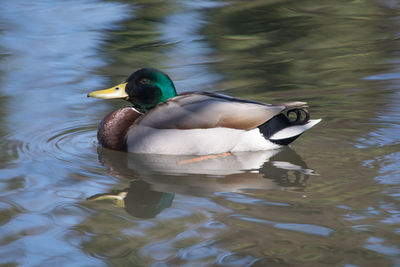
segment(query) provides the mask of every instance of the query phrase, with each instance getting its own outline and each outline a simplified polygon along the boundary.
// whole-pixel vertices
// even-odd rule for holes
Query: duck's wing
[[[203,92],[197,93],[187,93],[180,95],[160,104],[140,118],[136,123],[148,127],[160,129],[190,129],[222,127],[247,130],[257,127],[275,116],[288,109],[293,107],[304,106],[305,103],[301,102],[289,103],[281,105],[271,105],[227,96],[213,93]]]

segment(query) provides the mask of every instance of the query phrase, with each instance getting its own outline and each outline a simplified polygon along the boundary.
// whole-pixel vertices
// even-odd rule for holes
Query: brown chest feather
[[[127,148],[126,143],[126,134],[130,127],[142,114],[132,108],[129,107],[125,108],[121,108],[112,112],[105,117],[100,123],[97,135],[98,140],[100,144],[104,147],[117,150],[122,150],[126,151]]]

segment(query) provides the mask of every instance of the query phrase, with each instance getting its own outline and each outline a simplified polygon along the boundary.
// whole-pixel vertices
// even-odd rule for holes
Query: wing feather
[[[201,93],[186,93],[173,98],[159,105],[141,117],[142,118],[135,123],[158,129],[192,129],[207,128],[224,127],[236,129],[248,130],[258,126],[285,110],[292,105],[275,105],[267,104],[211,93],[199,92]]]

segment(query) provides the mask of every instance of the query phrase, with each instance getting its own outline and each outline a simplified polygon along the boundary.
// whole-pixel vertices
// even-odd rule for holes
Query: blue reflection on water
[[[233,202],[245,204],[251,204],[259,206],[269,205],[274,206],[283,206],[287,207],[292,205],[285,203],[268,201],[261,199],[256,198],[252,198],[248,196],[236,193],[230,192],[218,192],[214,195],[226,197],[224,198],[227,200]]]
[[[214,8],[223,5],[223,2],[213,1],[183,1],[184,10],[169,15],[160,30],[162,34],[161,38],[168,43],[173,42],[174,44],[173,48],[169,49],[166,54],[167,59],[164,64],[175,67],[168,71],[174,79],[177,88],[179,88],[180,92],[202,90],[213,90],[209,86],[221,79],[220,75],[210,70],[209,65],[215,60],[208,55],[213,51],[204,40],[202,35],[198,34],[201,28],[206,22],[203,8]],[[182,76],[186,79],[180,80]]]
[[[292,223],[284,223],[276,222],[268,220],[260,219],[242,215],[236,215],[238,214],[230,216],[237,218],[241,220],[246,221],[261,223],[267,225],[269,225],[275,228],[294,231],[301,232],[308,234],[324,236],[328,236],[332,234],[334,230],[330,228],[322,226],[310,224]]]
[[[0,15],[3,31],[0,37],[0,43],[4,52],[7,56],[3,59],[0,69],[3,73],[1,90],[2,94],[18,98],[18,101],[14,101],[8,105],[8,124],[17,139],[26,139],[25,133],[36,134],[42,127],[69,120],[69,108],[85,108],[78,105],[77,99],[82,97],[83,89],[97,87],[105,81],[101,78],[93,75],[88,79],[88,74],[95,68],[105,65],[105,60],[99,56],[97,50],[105,36],[102,30],[111,29],[114,23],[128,17],[123,5],[112,3],[101,3],[97,1],[78,1],[74,0],[64,1],[10,1],[6,0],[1,3]],[[46,120],[37,120],[40,118],[46,118]],[[35,123],[29,123],[35,119]]]
[[[397,246],[388,246],[383,244],[384,240],[384,239],[381,238],[371,237],[367,239],[367,244],[364,245],[365,248],[372,250],[385,255],[392,256],[396,256],[400,255],[400,248]]]
[[[91,112],[81,112],[89,109],[98,110],[105,106],[89,107],[81,100],[84,95],[84,88],[94,88],[104,83],[104,79],[90,73],[107,62],[98,53],[98,49],[102,44],[105,37],[104,30],[115,28],[115,23],[129,16],[127,6],[111,2],[103,3],[96,0],[39,0],[35,1],[17,0],[2,0],[0,7],[0,54],[4,56],[0,65],[1,77],[0,95],[8,97],[1,104],[7,115],[2,127],[8,130],[7,142],[13,144],[7,153],[19,156],[8,168],[1,171],[6,185],[13,179],[21,179],[21,187],[17,190],[6,190],[2,195],[9,205],[16,208],[10,220],[2,225],[0,263],[11,263],[35,266],[50,266],[58,264],[64,266],[76,266],[83,263],[95,266],[103,266],[103,262],[83,253],[80,248],[65,242],[65,226],[82,221],[86,211],[79,206],[69,204],[87,193],[96,192],[91,183],[82,184],[79,191],[69,173],[77,169],[76,177],[91,164],[86,161],[86,168],[71,162],[83,149],[91,152],[93,136],[88,136],[87,122]],[[75,135],[80,131],[83,135]],[[67,216],[62,216],[67,211]]]

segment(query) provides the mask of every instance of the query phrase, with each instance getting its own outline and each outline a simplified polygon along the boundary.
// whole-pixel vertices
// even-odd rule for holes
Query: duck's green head
[[[143,111],[147,111],[155,107],[158,103],[163,102],[177,95],[176,90],[172,81],[166,74],[156,69],[150,68],[145,68],[137,70],[133,73],[122,83],[111,88],[90,93],[87,97],[94,97],[106,99],[121,98],[130,102],[137,108]]]

